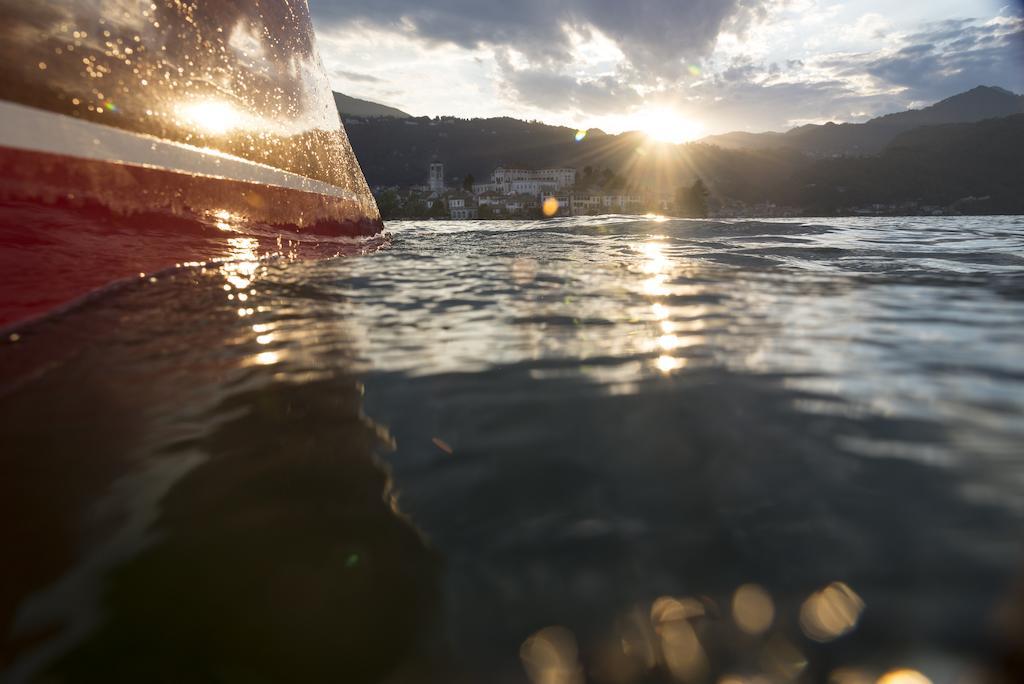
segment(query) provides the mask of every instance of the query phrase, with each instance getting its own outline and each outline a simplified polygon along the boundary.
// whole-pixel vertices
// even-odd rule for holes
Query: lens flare
[[[587,136],[589,130],[583,129],[578,129],[575,135],[575,142],[582,142]]]
[[[560,204],[556,197],[549,197],[544,200],[542,207],[542,210],[545,217],[552,217],[558,213],[560,206]]]

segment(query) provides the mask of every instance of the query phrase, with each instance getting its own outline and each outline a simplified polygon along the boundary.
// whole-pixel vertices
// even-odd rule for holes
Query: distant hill
[[[370,101],[355,98],[336,92],[332,92],[339,115],[366,117],[410,118],[409,114],[395,108]]]
[[[382,118],[345,118],[346,132],[370,186],[408,186],[426,183],[429,164],[433,161],[442,161],[450,184],[459,185],[466,174],[471,174],[480,182],[485,182],[497,166],[525,168],[572,167],[582,172],[589,165],[596,173],[608,168],[634,184],[655,191],[670,193],[700,176],[708,183],[722,187],[723,191],[747,196],[777,179],[779,166],[790,168],[801,161],[800,153],[785,150],[741,155],[702,145],[651,144],[642,133],[607,134],[593,128],[582,142],[575,141],[576,129],[506,118],[473,119],[417,117],[403,120]],[[742,155],[745,163],[727,161]]]
[[[841,124],[805,125],[783,133],[754,133],[736,132],[704,138],[701,142],[729,149],[760,149],[787,148],[815,156],[868,155],[879,153],[902,133],[921,126],[978,122],[987,119],[1005,117],[1024,112],[1024,97],[998,87],[980,86],[972,90],[954,96],[923,109],[891,114],[876,118],[862,124]]]
[[[371,187],[425,185],[430,162],[443,161],[450,186],[458,186],[467,173],[484,183],[497,165],[525,168],[574,167],[582,173],[588,165],[596,175],[609,168],[625,183],[644,190],[671,194],[701,177],[718,201],[748,205],[776,204],[816,215],[849,213],[874,204],[928,206],[975,213],[1024,213],[1024,114],[966,123],[935,124],[949,118],[970,118],[1000,113],[1014,95],[995,89],[977,89],[925,109],[884,117],[872,126],[885,128],[885,142],[875,141],[876,153],[837,156],[807,153],[792,145],[734,148],[698,143],[681,145],[653,144],[640,132],[612,135],[593,129],[582,142],[575,142],[575,129],[505,118],[475,119],[412,117],[408,118],[347,116],[344,123],[354,150]],[[810,126],[811,131],[871,129],[872,123],[855,126]],[[775,137],[795,139],[806,127]],[[994,92],[989,105],[983,103]]]
[[[809,213],[829,214],[864,205],[909,202],[940,207],[950,206],[964,213],[1024,213],[1024,113],[975,123],[923,126],[898,135],[880,155],[811,160],[789,179],[787,203],[802,207]]]
[[[461,178],[470,173],[480,180],[488,178],[495,167],[500,165],[539,168],[554,165],[584,166],[590,162],[590,152],[601,147],[606,135],[594,130],[582,144],[574,141],[576,130],[505,117],[484,119],[462,119],[454,117],[393,119],[347,118],[344,126],[370,185],[410,185],[426,183],[428,167],[432,161],[443,161],[449,178]]]

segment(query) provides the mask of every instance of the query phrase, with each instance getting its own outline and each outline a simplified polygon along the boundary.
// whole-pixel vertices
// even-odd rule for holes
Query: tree
[[[676,195],[676,211],[679,216],[694,218],[706,218],[708,214],[707,198],[710,193],[702,180],[698,178],[692,186],[678,188]]]
[[[422,218],[428,216],[428,209],[425,203],[422,199],[411,197],[405,204],[402,209],[402,216],[408,218]]]
[[[443,199],[437,197],[434,201],[432,206],[429,211],[429,216],[435,218],[447,218],[449,215],[447,204]]]
[[[462,186],[465,191],[471,193],[473,192],[473,188],[475,183],[475,179],[472,173],[466,175]]]
[[[400,199],[397,193],[392,190],[384,190],[377,198],[377,205],[382,219],[391,219],[398,215],[401,205]]]

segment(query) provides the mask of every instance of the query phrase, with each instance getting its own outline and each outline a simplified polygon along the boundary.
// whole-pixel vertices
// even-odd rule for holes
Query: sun
[[[671,108],[645,109],[630,117],[631,127],[642,132],[652,139],[658,141],[678,144],[700,138],[704,131],[703,126],[698,122],[688,118]]]

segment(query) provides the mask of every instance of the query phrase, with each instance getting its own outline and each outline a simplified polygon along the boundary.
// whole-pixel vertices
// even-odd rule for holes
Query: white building
[[[504,207],[506,202],[506,196],[500,193],[491,191],[481,193],[478,197],[478,205],[481,207],[485,206],[496,207]]]
[[[510,169],[499,167],[492,173],[492,183],[495,189],[508,194],[531,194],[552,193],[574,185],[576,181],[576,170],[571,168],[532,170]]]
[[[478,214],[478,210],[475,202],[472,198],[462,194],[456,194],[448,197],[448,205],[450,216],[453,220],[464,220],[477,218]]]
[[[620,192],[607,193],[603,192],[580,192],[571,194],[571,215],[593,215],[605,213],[614,213],[635,214],[645,211],[645,207],[654,203],[639,195]]]
[[[605,194],[602,196],[603,206],[606,211],[617,211],[623,213],[635,213],[641,211],[643,207],[643,201],[641,197],[635,195],[625,194]]]
[[[444,173],[444,164],[435,162],[430,164],[428,186],[431,191],[436,192],[443,192],[445,188]]]
[[[571,202],[571,207],[573,215],[595,215],[601,213],[603,206],[603,198],[601,194],[583,193],[574,193]]]
[[[494,193],[502,193],[502,187],[494,183],[475,183],[473,187],[473,193],[479,195]]]

